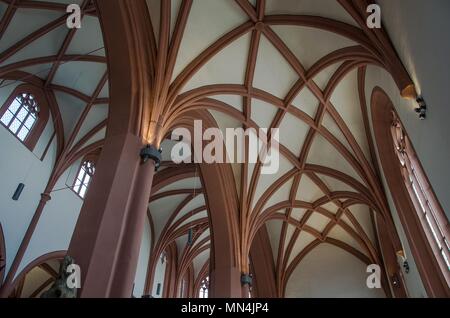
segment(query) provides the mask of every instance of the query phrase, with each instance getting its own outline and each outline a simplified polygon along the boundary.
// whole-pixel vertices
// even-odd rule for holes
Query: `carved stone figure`
[[[68,266],[74,264],[74,260],[71,256],[66,256],[60,266],[59,272],[59,276],[55,282],[50,289],[42,294],[41,298],[77,298],[77,288],[68,288],[67,281],[71,273],[67,271]]]

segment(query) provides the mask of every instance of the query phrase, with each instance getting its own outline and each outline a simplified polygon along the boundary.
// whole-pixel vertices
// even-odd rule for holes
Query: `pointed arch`
[[[431,297],[450,297],[450,289],[446,281],[444,274],[434,253],[433,249],[428,240],[426,232],[419,218],[416,207],[410,195],[402,173],[402,167],[396,153],[396,146],[392,137],[393,116],[396,112],[393,103],[387,94],[379,87],[375,87],[372,93],[371,100],[371,104],[372,120],[376,144],[381,163],[381,167],[390,190],[393,195],[394,204],[404,229],[421,277],[428,294]],[[431,185],[429,191],[433,192]]]

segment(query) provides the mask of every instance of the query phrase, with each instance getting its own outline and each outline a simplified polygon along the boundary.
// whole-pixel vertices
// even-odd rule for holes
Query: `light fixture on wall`
[[[150,159],[154,161],[155,165],[155,171],[156,169],[157,171],[160,166],[162,159],[162,149],[158,149],[152,145],[148,145],[141,149],[140,156],[142,160],[143,163],[145,163]]]
[[[187,243],[189,246],[193,244],[193,237],[194,233],[193,228],[190,228],[188,232],[188,239]]]
[[[398,257],[399,261],[404,269],[404,270],[407,275],[410,271],[409,263],[408,262],[405,254],[403,250],[399,250],[401,251],[397,251],[397,253],[396,253]]]
[[[426,119],[427,107],[427,106],[422,96],[418,96],[416,100],[417,104],[418,102],[418,106],[419,107],[415,108],[416,113],[418,113],[421,120],[425,120]]]
[[[13,195],[12,200],[17,201],[18,201],[25,187],[25,184],[21,183],[17,186],[17,187]]]
[[[400,287],[400,282],[398,277],[397,274],[394,274],[391,278],[392,283],[393,287]]]

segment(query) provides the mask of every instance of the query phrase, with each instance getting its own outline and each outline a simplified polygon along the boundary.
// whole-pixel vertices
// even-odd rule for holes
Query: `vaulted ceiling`
[[[199,279],[204,276],[209,266],[210,246],[211,242],[208,212],[201,180],[199,167],[192,165],[174,165],[170,163],[170,152],[166,151],[163,158],[164,162],[156,177],[150,199],[148,214],[151,226],[152,238],[152,251],[149,268],[153,273],[156,269],[157,261],[170,251],[173,262],[179,264],[175,280],[180,284],[182,279],[192,271],[193,279]],[[165,141],[162,146],[166,150],[170,149],[174,142]]]
[[[269,235],[281,294],[292,273],[306,254],[320,244],[329,244],[347,251],[365,263],[371,263],[378,259],[371,209],[376,209],[375,176],[366,129],[365,104],[360,99],[364,70],[360,68],[371,61],[359,25],[339,2],[334,0],[314,1],[178,1],[164,2],[147,0],[157,47],[166,39],[172,48],[180,45],[175,55],[167,63],[169,71],[173,66],[170,82],[171,96],[175,101],[168,113],[196,108],[208,109],[220,129],[240,127],[280,128],[280,170],[274,175],[262,175],[260,164],[240,164],[233,167],[236,187],[245,224],[241,233],[242,244],[248,244],[259,229],[266,224]]]
[[[325,0],[214,0],[172,1],[146,0],[154,38],[152,42],[154,65],[164,68],[164,81],[157,82],[162,91],[159,102],[164,101],[164,125],[174,129],[178,116],[193,109],[208,110],[220,129],[242,127],[280,128],[280,170],[274,175],[261,175],[261,164],[234,164],[233,170],[242,223],[240,238],[243,250],[249,249],[254,236],[260,228],[267,226],[277,275],[279,293],[282,294],[290,276],[306,254],[320,244],[327,244],[343,249],[365,263],[376,262],[379,257],[371,214],[381,206],[380,190],[373,164],[371,142],[368,137],[367,117],[363,92],[366,64],[382,64],[355,14],[351,15],[347,1]],[[109,97],[105,53],[100,25],[93,1],[48,1],[0,0],[0,68],[1,88],[19,82],[32,82],[52,92],[61,113],[59,129],[60,150],[69,160],[83,148],[101,146],[107,119]],[[185,255],[199,273],[209,258],[209,231],[206,205],[198,168],[192,165],[175,167],[168,164],[171,144],[166,140],[162,145],[166,164],[156,177],[178,175],[152,193],[149,205],[156,251],[160,254],[172,242],[176,242],[179,256]],[[77,3],[85,9],[81,28],[70,30],[65,26],[65,9],[67,3]],[[195,244],[186,247],[188,230],[195,225]]]

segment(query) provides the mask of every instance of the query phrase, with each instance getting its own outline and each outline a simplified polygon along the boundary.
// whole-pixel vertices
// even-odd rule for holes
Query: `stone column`
[[[239,269],[235,267],[216,266],[216,268],[210,272],[210,298],[242,298],[242,287],[240,281],[241,273]]]
[[[108,136],[96,168],[96,173],[84,202],[70,245],[68,253],[81,268],[81,297],[131,297],[139,253],[143,230],[155,167],[157,160],[150,159],[144,163],[140,155],[144,145],[142,139],[130,133]]]

